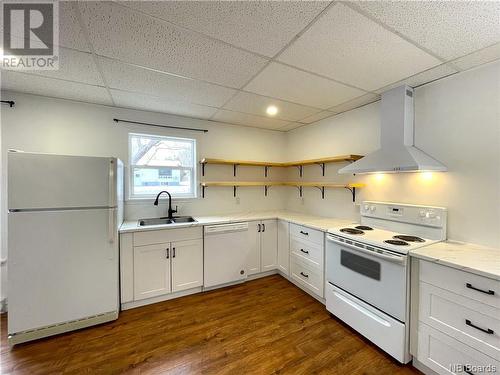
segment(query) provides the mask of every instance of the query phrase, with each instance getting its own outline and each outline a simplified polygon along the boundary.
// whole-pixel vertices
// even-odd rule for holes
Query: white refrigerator
[[[19,152],[10,151],[8,155],[8,295],[8,336],[11,345],[97,324],[116,319],[119,311],[119,266],[118,229],[123,220],[123,165],[119,159],[102,157],[87,157]]]

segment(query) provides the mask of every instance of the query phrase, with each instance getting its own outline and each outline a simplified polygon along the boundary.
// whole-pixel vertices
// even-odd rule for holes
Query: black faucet
[[[154,202],[154,206],[158,206],[159,200],[159,198],[162,193],[166,193],[169,197],[168,217],[170,219],[172,219],[173,215],[173,213],[177,213],[177,205],[175,210],[173,209],[171,204],[172,198],[170,193],[166,191],[161,191],[157,196]]]

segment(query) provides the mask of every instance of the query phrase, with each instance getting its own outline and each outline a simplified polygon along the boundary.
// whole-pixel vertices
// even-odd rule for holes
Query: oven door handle
[[[343,247],[363,253],[374,257],[383,259],[397,264],[406,265],[406,256],[393,254],[380,250],[382,253],[377,252],[351,245],[345,243],[337,240],[333,236],[327,235],[327,239]]]

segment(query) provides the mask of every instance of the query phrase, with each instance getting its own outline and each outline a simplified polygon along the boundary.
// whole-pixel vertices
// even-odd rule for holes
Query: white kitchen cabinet
[[[282,220],[278,220],[278,270],[284,274],[288,276],[289,275],[290,261],[289,247],[290,245],[289,222]]]
[[[166,244],[158,244],[134,247],[134,301],[166,294],[171,292],[171,280],[170,243]]]
[[[261,235],[261,271],[263,272],[272,270],[277,268],[277,247],[278,229],[277,220],[262,220]]]
[[[412,324],[413,330],[417,330],[418,335],[417,350],[416,356],[419,362],[440,374],[462,373],[461,366],[470,366],[470,373],[477,373],[475,369],[480,367],[489,368],[500,366],[500,340],[497,333],[500,329],[500,305],[498,297],[500,290],[500,281],[481,276],[446,266],[422,260],[411,264],[418,270],[418,278],[412,285],[413,290],[418,291],[418,298],[414,298],[414,304],[418,304],[412,319],[416,319]]]
[[[249,222],[249,254],[247,266],[248,266],[248,275],[251,275],[276,269],[277,265],[277,238],[278,234],[277,225],[277,220],[274,219],[270,220],[266,220]]]
[[[120,276],[121,302],[122,310],[168,299],[170,294],[180,292],[189,293],[189,289],[201,287],[203,283],[203,250],[202,227],[187,227],[189,228],[167,229],[120,234]]]
[[[171,266],[172,280],[172,291],[176,292],[200,286],[203,284],[203,247],[202,240],[190,240],[186,241],[171,242],[172,250]]]

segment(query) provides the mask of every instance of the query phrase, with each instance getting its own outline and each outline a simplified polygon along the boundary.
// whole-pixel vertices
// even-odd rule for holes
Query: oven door
[[[343,243],[328,235],[326,259],[326,265],[327,281],[402,322],[406,320],[406,310],[407,278],[406,256],[377,249],[377,252]]]

